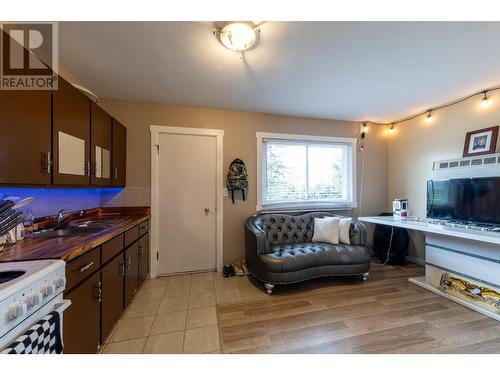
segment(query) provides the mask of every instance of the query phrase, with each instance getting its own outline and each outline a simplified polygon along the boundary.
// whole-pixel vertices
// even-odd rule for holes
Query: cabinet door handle
[[[98,299],[98,302],[102,302],[102,283],[99,281],[97,285],[96,287],[95,285],[95,298]]]
[[[51,151],[48,151],[47,156],[47,173],[50,175],[52,172],[52,167],[53,165]]]
[[[84,174],[85,176],[89,176],[90,174],[91,169],[90,166],[90,162],[88,161],[84,161]]]
[[[115,166],[114,175],[115,181],[118,177],[118,167]]]
[[[119,274],[123,276],[125,273],[125,265],[124,261],[121,261],[119,265]]]
[[[94,265],[94,262],[91,262],[81,267],[79,271],[82,273],[89,269],[90,268]]]
[[[139,244],[138,250],[138,254],[141,256],[144,254],[143,249],[144,248],[140,245]]]
[[[131,269],[132,264],[131,257],[131,256],[128,256],[128,271],[132,270]]]
[[[51,153],[49,150],[46,155],[43,152],[42,155],[42,170],[47,172],[48,176],[49,175],[51,174],[52,164]]]

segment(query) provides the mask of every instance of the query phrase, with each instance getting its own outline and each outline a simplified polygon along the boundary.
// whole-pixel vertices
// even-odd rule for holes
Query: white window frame
[[[339,137],[317,136],[282,133],[278,133],[256,132],[257,144],[257,205],[256,210],[269,212],[276,211],[282,212],[287,211],[297,211],[321,209],[336,210],[343,210],[357,208],[357,184],[356,179],[357,175],[356,148],[357,138]],[[333,202],[317,203],[319,202],[311,202],[311,205],[307,205],[307,202],[296,204],[292,203],[288,204],[270,205],[263,206],[262,201],[262,186],[263,172],[263,157],[262,152],[264,139],[288,140],[303,141],[341,143],[351,146],[352,174],[352,184],[351,189],[352,203],[347,205]]]

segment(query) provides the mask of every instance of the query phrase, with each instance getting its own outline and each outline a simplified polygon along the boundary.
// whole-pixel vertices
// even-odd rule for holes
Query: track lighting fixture
[[[429,110],[425,119],[426,123],[431,123],[433,119],[432,116],[432,110]]]
[[[395,129],[394,124],[395,123],[391,124],[391,126],[388,131],[389,134],[391,135],[395,133]]]
[[[358,142],[357,142],[360,147],[361,150],[364,150],[364,143],[366,136],[367,128],[368,130],[367,122],[363,122],[362,126],[361,127],[360,138],[359,136]]]
[[[453,101],[440,105],[419,113],[402,118],[396,121],[390,123],[384,122],[369,121],[364,121],[362,124],[361,134],[365,134],[368,129],[368,123],[372,123],[374,125],[387,126],[391,125],[389,129],[387,129],[387,134],[391,135],[395,133],[395,125],[403,123],[409,121],[426,114],[424,121],[427,123],[431,123],[433,120],[433,113],[434,111],[449,107],[466,101],[476,96],[481,94],[483,96],[479,106],[484,107],[489,107],[492,103],[488,96],[489,92],[500,90],[500,84],[499,86],[495,86],[485,90],[477,92]]]
[[[365,133],[368,131],[368,125],[366,121],[364,122],[363,123],[362,128],[362,132]]]
[[[487,91],[483,92],[483,98],[481,102],[481,107],[486,107],[490,106],[491,103],[487,95]]]

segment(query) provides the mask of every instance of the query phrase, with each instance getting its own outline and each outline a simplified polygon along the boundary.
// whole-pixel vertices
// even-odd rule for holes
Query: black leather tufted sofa
[[[312,212],[299,215],[292,215],[272,213],[261,214],[248,218],[246,222],[246,261],[250,270],[255,277],[264,283],[269,295],[276,284],[290,284],[324,276],[345,276],[360,275],[366,281],[370,264],[370,252],[366,245],[366,231],[362,223],[353,218],[350,230],[350,245],[342,244],[335,245],[326,243],[312,242],[314,227],[314,218],[340,216],[325,212]]]

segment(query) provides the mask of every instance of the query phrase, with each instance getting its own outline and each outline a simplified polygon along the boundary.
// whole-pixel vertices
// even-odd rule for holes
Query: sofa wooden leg
[[[267,291],[268,295],[271,295],[272,291],[274,287],[274,284],[266,283],[264,285]]]
[[[366,281],[368,279],[369,273],[370,272],[367,272],[363,274],[362,277],[363,281]]]

